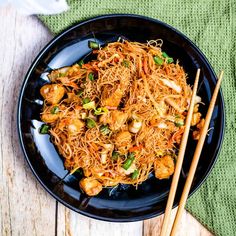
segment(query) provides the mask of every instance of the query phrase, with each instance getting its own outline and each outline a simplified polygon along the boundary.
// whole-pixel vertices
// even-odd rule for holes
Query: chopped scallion
[[[176,127],[180,127],[184,125],[184,120],[179,118],[178,117],[175,121],[175,125]]]
[[[55,106],[50,110],[51,114],[57,114],[59,111],[59,107],[57,106]]]
[[[167,53],[166,52],[162,52],[162,56],[167,59],[167,63],[171,63],[174,62],[173,58],[169,57]]]
[[[165,58],[169,58],[168,54],[166,52],[162,52],[162,56]]]
[[[95,108],[95,103],[96,102],[93,101],[83,104],[83,108],[86,109],[95,109],[96,107]]]
[[[129,153],[129,154],[122,167],[126,170],[128,170],[132,164],[135,158],[135,154],[133,153]]]
[[[84,63],[84,62],[85,61],[81,60],[77,63],[81,68],[82,66]]]
[[[77,93],[78,96],[82,96],[83,92],[84,92],[83,89],[80,89]]]
[[[82,102],[84,103],[82,104],[86,104],[90,102],[91,101],[90,98],[86,97],[87,98],[84,98]]]
[[[100,131],[103,135],[107,135],[111,132],[108,126],[109,125],[104,125],[100,126]]]
[[[168,58],[167,60],[167,64],[168,62],[169,64],[174,62],[173,58]]]
[[[88,76],[89,80],[94,81],[95,80],[94,75],[93,73],[89,73]]]
[[[89,48],[94,49],[99,49],[99,44],[97,42],[93,41],[89,41],[88,44]]]
[[[87,118],[86,120],[86,124],[87,128],[90,128],[88,129],[93,128],[96,126],[96,122],[91,118]]]
[[[48,125],[44,124],[40,127],[40,131],[38,131],[42,134],[48,134],[49,129],[50,127]]]
[[[119,154],[117,151],[113,151],[112,154],[112,160],[117,160],[120,155]]]
[[[83,175],[83,169],[82,168],[78,168],[75,172],[79,174],[79,175]]]
[[[137,169],[132,173],[131,178],[133,179],[137,179],[138,175],[139,175],[139,171]]]
[[[105,107],[100,107],[94,110],[94,112],[95,115],[100,115],[104,114],[108,112],[108,109]]]
[[[127,60],[123,60],[122,65],[125,67],[129,68],[129,61]]]
[[[155,63],[158,65],[162,65],[164,61],[162,60],[164,59],[159,58],[161,57],[155,56],[153,58]]]
[[[60,73],[59,72],[58,77],[63,77],[67,74],[65,73]]]

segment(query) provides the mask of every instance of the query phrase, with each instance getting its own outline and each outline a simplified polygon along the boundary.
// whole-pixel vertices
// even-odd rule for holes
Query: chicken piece
[[[195,104],[197,105],[194,105],[194,109],[193,112],[196,113],[197,113],[199,108],[199,104]]]
[[[203,117],[199,123],[198,123],[196,127],[201,130],[203,127],[205,123],[205,119]]]
[[[81,180],[80,180],[79,184],[81,189],[89,196],[94,196],[98,194],[98,193],[102,191],[102,184],[97,180],[92,177],[87,177],[89,178],[84,178]]]
[[[126,131],[122,131],[118,133],[115,138],[115,145],[118,149],[118,151],[122,154],[126,154],[131,147],[132,146],[131,141],[132,143],[132,137],[130,133],[131,132]]]
[[[191,126],[193,126],[197,125],[200,121],[201,117],[201,113],[199,112],[195,113],[194,112],[192,118],[191,122]]]
[[[111,119],[112,123],[110,125],[111,130],[117,130],[121,128],[125,123],[128,117],[127,113],[121,111],[115,110],[117,111],[112,111],[111,114]]]
[[[194,140],[199,140],[202,129],[205,123],[205,119],[201,119],[201,121],[197,124],[196,128],[197,126],[197,130],[193,131],[193,134],[192,135]]]
[[[199,140],[200,136],[200,130],[195,130],[194,132],[193,130],[192,136],[194,140]]]
[[[65,93],[65,87],[64,89],[63,85],[55,84],[46,84],[48,85],[44,85],[40,90],[40,93],[45,100],[50,104],[58,104],[63,97]]]
[[[104,89],[102,96],[102,100],[101,102],[103,106],[115,107],[119,106],[120,103],[123,96],[123,91],[119,88],[118,88],[112,93],[110,94],[112,95],[107,96],[107,91]]]
[[[46,123],[52,123],[56,121],[59,117],[59,114],[44,113],[41,115],[41,120]]]
[[[170,177],[174,172],[175,166],[173,158],[169,155],[165,155],[165,156],[158,158],[154,163],[155,177],[158,179],[165,179]]]
[[[115,110],[101,116],[99,120],[101,123],[108,124],[111,130],[114,131],[119,130],[125,123],[128,117],[127,113],[121,111]]]
[[[70,120],[70,122],[68,126],[68,130],[71,135],[73,135],[79,132],[81,128],[83,128],[85,126],[84,121],[83,123],[80,119],[76,118],[73,118],[75,119]]]
[[[150,125],[153,126],[158,126],[159,122],[160,124],[162,120],[160,117],[161,116],[155,115],[151,118],[150,123]]]

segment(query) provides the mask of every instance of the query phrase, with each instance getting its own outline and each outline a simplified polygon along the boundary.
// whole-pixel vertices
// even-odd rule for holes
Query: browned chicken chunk
[[[159,179],[164,179],[168,178],[174,173],[174,169],[175,167],[173,158],[169,155],[165,155],[165,156],[158,158],[154,163],[155,177]]]
[[[201,132],[205,123],[205,119],[201,119],[201,121],[197,124],[196,128],[197,126],[197,130],[193,131],[193,134],[192,135],[194,140],[199,140]]]
[[[65,87],[64,89],[63,85],[57,84],[46,84],[48,85],[44,85],[40,90],[40,93],[46,101],[50,104],[58,104],[61,100],[63,97],[65,93]]]
[[[200,121],[201,117],[201,113],[199,112],[195,113],[194,112],[192,118],[191,122],[191,126],[193,126],[197,125]]]
[[[116,140],[116,145],[118,149],[119,152],[123,154],[126,154],[128,150],[132,145],[131,143],[132,141],[132,137],[130,133],[131,132],[126,131],[122,131],[118,133],[115,138]]]
[[[118,88],[112,93],[110,94],[112,95],[107,96],[106,94],[106,90],[104,90],[103,94],[103,98],[101,102],[103,106],[106,106],[115,107],[119,106],[120,103],[123,95],[123,91],[119,88]]]
[[[85,126],[84,122],[77,118],[73,118],[75,119],[70,120],[70,122],[68,126],[68,130],[71,135],[72,133],[72,135],[77,133],[79,132],[81,128]]]
[[[102,191],[102,184],[97,180],[92,177],[87,177],[89,178],[83,178],[79,183],[80,187],[86,194],[90,196],[94,196],[98,194],[98,193]]]
[[[111,111],[110,113],[102,115],[99,120],[101,123],[108,124],[111,129],[111,130],[116,131],[114,130],[119,130],[125,123],[128,117],[127,113],[121,111],[115,110],[116,111]]]
[[[45,114],[42,114],[41,118],[43,122],[48,123],[52,123],[56,121],[59,117],[59,114],[43,113]]]

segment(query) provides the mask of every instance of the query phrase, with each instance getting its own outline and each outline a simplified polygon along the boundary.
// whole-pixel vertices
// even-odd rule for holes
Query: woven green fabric
[[[41,20],[47,25],[52,32],[56,34],[71,25],[81,20],[102,14],[119,13],[131,13],[149,16],[165,22],[173,26],[181,31],[197,44],[209,60],[216,72],[224,68],[225,74],[222,87],[226,105],[226,131],[222,150],[219,158],[212,172],[207,180],[197,192],[188,200],[187,209],[201,222],[217,235],[236,235],[236,162],[234,159],[236,156],[236,101],[235,97],[236,91],[236,81],[235,76],[236,58],[235,53],[236,29],[234,24],[236,21],[236,4],[235,0],[167,0],[121,0],[117,1],[113,0],[92,0],[88,1],[80,0],[69,0],[70,9],[68,12],[53,16],[40,16]]]

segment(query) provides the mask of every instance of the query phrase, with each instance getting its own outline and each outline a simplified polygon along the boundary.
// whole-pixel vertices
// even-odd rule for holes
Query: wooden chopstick
[[[195,151],[188,175],[181,197],[179,205],[171,231],[171,236],[175,235],[177,230],[178,224],[181,218],[189,193],[192,183],[200,157],[201,153],[205,140],[213,111],[217,97],[220,87],[221,82],[223,77],[223,72],[222,70],[220,74],[215,88],[214,91],[207,113],[204,125]]]
[[[167,228],[169,224],[169,221],[172,208],[175,196],[179,178],[182,166],[184,155],[186,148],[192,117],[193,114],[194,104],[195,99],[199,80],[200,73],[200,69],[197,70],[197,71],[195,80],[190,104],[186,120],[185,127],[183,135],[181,142],[179,151],[176,164],[175,171],[173,177],[169,194],[165,211],[164,219],[161,231],[161,236],[166,236]]]

